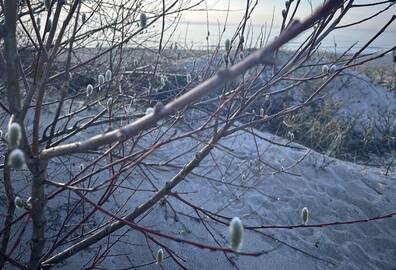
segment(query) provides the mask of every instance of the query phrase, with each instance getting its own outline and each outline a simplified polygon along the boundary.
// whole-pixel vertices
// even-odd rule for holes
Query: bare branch
[[[242,74],[255,65],[264,64],[270,64],[274,63],[273,54],[276,50],[289,41],[294,38],[307,29],[320,19],[326,16],[335,8],[339,6],[344,1],[336,0],[329,0],[322,7],[315,11],[312,15],[302,22],[295,21],[276,39],[266,47],[249,56],[239,63],[227,69],[219,71],[216,75],[192,89],[190,91],[164,106],[160,108],[154,113],[149,114],[126,126],[102,135],[98,135],[84,141],[76,142],[64,145],[58,146],[43,150],[40,154],[40,158],[47,159],[57,156],[81,152],[97,148],[115,141],[124,141],[137,134],[141,131],[151,127],[160,119],[170,115],[183,108],[213,91],[214,91],[226,81],[231,80]]]

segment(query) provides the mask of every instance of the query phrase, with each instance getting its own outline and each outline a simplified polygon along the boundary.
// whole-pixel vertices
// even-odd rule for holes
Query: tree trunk
[[[44,209],[46,201],[45,194],[44,183],[47,177],[47,163],[39,160],[40,159],[34,159],[33,164],[30,165],[30,169],[33,175],[32,192],[32,208],[31,212],[33,227],[31,249],[31,253],[30,260],[28,265],[28,269],[35,270],[39,268],[42,252],[44,248],[45,242],[45,234],[44,236],[46,220]]]
[[[2,254],[7,255],[7,249],[10,237],[12,223],[14,215],[15,209],[15,205],[14,200],[15,198],[11,180],[10,169],[6,161],[3,170],[3,180],[4,188],[7,199],[7,213],[6,218],[4,224],[4,230],[0,250],[0,269],[3,269],[3,267],[6,262],[6,258],[1,255]],[[7,161],[8,159],[8,153],[6,153],[4,160]]]

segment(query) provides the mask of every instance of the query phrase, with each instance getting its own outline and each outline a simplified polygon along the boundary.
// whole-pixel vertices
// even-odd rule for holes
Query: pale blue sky
[[[272,16],[273,8],[275,8],[275,24],[280,24],[281,17],[280,15],[281,11],[284,7],[284,1],[274,0],[258,0],[258,5],[252,16],[252,23],[259,24],[270,23]],[[229,14],[229,23],[238,23],[243,16],[246,0],[206,0],[208,7],[214,9],[227,9],[228,3],[230,3],[230,9],[232,10]],[[394,6],[385,13],[371,21],[363,24],[358,27],[361,29],[366,29],[373,30],[386,23],[392,15],[396,13],[396,7]],[[355,8],[343,22],[348,23],[352,22],[376,13],[380,8],[384,8],[386,5],[370,8]],[[323,3],[323,0],[302,0],[300,11],[297,15],[301,18],[309,14],[311,10],[309,3],[310,1],[314,8]],[[187,12],[183,17],[183,21],[198,22],[206,22],[206,12],[193,11],[195,12]],[[224,22],[226,16],[226,12],[220,11],[211,11],[209,14],[209,20],[213,23],[220,22]],[[371,0],[356,0],[355,3],[360,4],[374,2]],[[394,31],[396,31],[396,24],[395,22],[391,28]]]

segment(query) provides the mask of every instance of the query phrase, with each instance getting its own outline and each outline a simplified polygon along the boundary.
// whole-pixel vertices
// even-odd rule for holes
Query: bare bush
[[[121,236],[129,232],[140,233],[142,242],[152,251],[154,261],[161,265],[164,259],[172,260],[175,266],[186,268],[179,255],[163,242],[165,240],[222,253],[229,259],[229,255],[260,256],[269,252],[261,247],[248,251],[239,248],[245,231],[255,231],[264,226],[249,226],[236,217],[217,214],[206,208],[204,201],[187,200],[184,195],[193,192],[181,187],[214,149],[221,148],[233,157],[232,151],[221,145],[220,141],[241,131],[252,132],[252,128],[283,122],[291,124],[290,131],[309,145],[337,154],[344,146],[342,142],[349,130],[331,117],[332,107],[315,102],[342,71],[390,53],[394,48],[360,59],[366,48],[395,20],[395,16],[378,29],[378,34],[353,54],[345,53],[336,59],[326,74],[307,63],[319,48],[321,42],[332,30],[348,26],[340,23],[357,6],[351,1],[329,0],[301,21],[294,17],[301,1],[286,1],[281,32],[273,41],[267,43],[264,36],[258,49],[246,48],[249,18],[256,6],[255,2],[247,1],[246,12],[232,38],[226,41],[220,36],[217,46],[199,50],[189,50],[171,42],[171,37],[183,11],[199,7],[202,1],[71,1],[61,0],[31,1],[1,0],[0,37],[2,41],[0,58],[2,126],[4,131],[15,122],[20,126],[18,143],[12,146],[4,139],[1,143],[3,180],[6,206],[0,252],[0,268],[10,266],[22,269],[48,269],[63,263],[68,259],[98,243],[105,244],[78,266],[84,269],[100,268],[111,256],[111,248],[122,241]],[[202,227],[211,235],[204,220],[208,219],[226,228],[231,222],[229,240],[216,240],[208,243],[186,237],[174,234],[159,230],[142,221],[156,208],[166,204],[177,220],[181,220],[169,200],[175,200],[192,211],[192,217],[202,222]],[[268,108],[267,104],[305,82],[315,80],[320,82],[301,101]],[[288,54],[284,65],[276,65],[280,48],[306,30],[309,34],[297,50]],[[185,73],[173,66],[172,61],[193,56],[198,62]],[[308,224],[308,212],[305,208],[301,224],[279,227],[300,228],[330,226],[343,223]],[[393,124],[385,124],[389,119],[384,115],[383,125],[374,127],[387,139],[394,136]],[[380,7],[377,16],[392,6],[394,1],[370,4]],[[349,225],[394,216],[389,214],[384,216],[344,222]],[[316,115],[307,122],[303,112],[308,109]],[[159,174],[157,168],[167,180],[158,183]],[[238,174],[244,182],[248,176],[243,172]],[[168,168],[178,169],[176,174],[169,173]],[[329,122],[325,130],[321,124],[324,120]],[[120,192],[129,196],[118,200]],[[317,66],[328,64],[318,60]],[[205,66],[197,63],[204,58]],[[280,84],[285,87],[273,91]],[[362,19],[370,20],[376,16]]]

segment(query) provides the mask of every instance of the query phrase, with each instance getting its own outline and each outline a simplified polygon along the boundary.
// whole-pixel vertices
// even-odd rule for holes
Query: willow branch
[[[341,2],[330,0],[321,8],[316,11],[313,15],[303,22],[295,22],[287,29],[273,42],[267,47],[246,58],[245,60],[227,70],[223,70],[212,78],[165,106],[157,105],[152,113],[131,124],[117,130],[107,133],[102,136],[97,136],[82,142],[51,148],[56,150],[52,152],[47,152],[52,149],[43,150],[42,155],[43,158],[49,158],[58,154],[66,154],[70,151],[81,151],[81,149],[89,150],[93,145],[96,147],[117,140],[125,140],[145,128],[155,124],[157,120],[176,111],[188,105],[216,88],[225,81],[238,75],[250,68],[258,64],[272,61],[272,55],[275,50],[303,31],[308,28],[319,18],[326,15],[332,8]],[[149,199],[141,205],[132,211],[123,218],[117,218],[117,221],[104,227],[96,233],[73,245],[43,262],[43,265],[50,266],[61,262],[102,239],[126,225],[133,227],[137,229],[142,229],[133,222],[136,218],[147,211],[159,202],[159,200],[171,192],[192,170],[198,166],[201,162],[213,148],[220,138],[224,136],[232,122],[228,122],[210,141],[210,142],[197,153],[194,158],[157,192]],[[184,242],[197,246],[195,242],[184,240]],[[167,237],[156,232],[151,231],[149,232],[160,236]]]
[[[153,113],[146,115],[130,124],[104,134],[98,135],[83,141],[75,142],[46,149],[41,152],[40,158],[47,159],[58,156],[87,151],[118,141],[124,141],[136,135],[140,132],[154,126],[157,121],[178,111],[214,91],[224,84],[224,82],[229,81],[237,77],[256,65],[263,64],[271,64],[274,62],[273,53],[282,46],[312,26],[315,22],[329,14],[332,10],[340,5],[344,1],[338,0],[329,0],[309,17],[301,22],[296,20],[269,45],[245,58],[244,60],[227,69],[221,70],[213,77],[200,84],[183,95],[166,105],[157,104]]]

